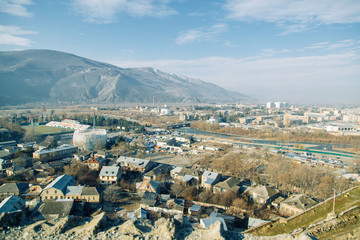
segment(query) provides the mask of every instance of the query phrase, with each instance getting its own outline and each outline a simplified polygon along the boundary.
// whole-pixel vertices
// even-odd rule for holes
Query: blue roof
[[[187,181],[187,182],[193,179],[195,177],[188,175],[184,175],[182,178],[182,180]]]
[[[13,212],[18,210],[22,210],[25,206],[25,201],[21,198],[15,195],[10,195],[12,196],[8,197],[1,202],[0,205],[0,214],[4,212],[9,213],[9,212]]]
[[[81,195],[83,187],[84,186],[68,186],[66,190],[66,195]]]
[[[208,178],[205,183],[205,184],[209,184],[212,185],[214,183],[215,179],[209,178]]]
[[[219,217],[209,217],[211,218],[201,219],[201,220],[203,223],[205,228],[207,228],[212,225],[218,221],[220,221],[222,224],[224,230],[227,231],[227,226],[223,218]]]
[[[50,188],[54,188],[62,191],[63,192],[64,192],[67,186],[75,184],[76,181],[75,180],[72,176],[66,175],[61,175],[54,180],[48,185],[43,189],[45,190]]]
[[[192,211],[196,212],[200,211],[201,207],[202,206],[197,205],[193,205],[190,209],[190,211]]]

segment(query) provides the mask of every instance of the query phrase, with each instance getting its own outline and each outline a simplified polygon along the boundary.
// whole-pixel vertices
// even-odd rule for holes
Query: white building
[[[269,109],[275,108],[275,104],[272,102],[267,102],[266,104],[266,108]]]
[[[116,183],[120,180],[122,173],[122,169],[118,166],[103,166],[100,172],[99,176],[100,180],[100,184],[103,185],[115,184]]]

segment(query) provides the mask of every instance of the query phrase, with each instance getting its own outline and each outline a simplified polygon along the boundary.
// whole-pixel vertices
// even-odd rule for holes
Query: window
[[[54,190],[55,195],[57,192],[57,190]]]

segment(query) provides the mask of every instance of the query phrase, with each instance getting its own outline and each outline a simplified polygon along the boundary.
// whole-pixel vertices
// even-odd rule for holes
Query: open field
[[[40,126],[34,126],[34,133],[37,134],[44,135],[51,134],[66,133],[70,133],[75,131],[71,129],[66,129],[54,127],[51,127],[43,125],[38,125]],[[26,130],[27,133],[31,133],[32,129],[32,127],[30,126],[24,126],[26,127],[22,127]]]
[[[190,166],[192,165],[200,159],[201,157],[196,155],[188,157],[179,155],[169,154],[164,154],[158,153],[160,154],[155,154],[150,157],[145,158],[148,160],[151,160],[159,163],[163,163],[177,166],[184,167]]]
[[[328,214],[332,212],[333,202],[334,201],[330,200],[312,209],[305,213],[286,222],[282,221],[276,221],[270,224],[260,227],[248,232],[248,233],[261,236],[271,236],[285,233],[289,233],[299,228],[308,228],[312,224],[314,224],[327,218]],[[336,205],[335,210],[336,214],[338,214],[345,210],[350,208],[354,206],[359,206],[360,202],[360,187],[358,187],[346,193],[336,197]]]

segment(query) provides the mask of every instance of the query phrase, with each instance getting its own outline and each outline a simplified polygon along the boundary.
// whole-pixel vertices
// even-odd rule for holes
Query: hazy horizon
[[[360,75],[360,2],[354,0],[317,2],[304,0],[294,2],[284,0],[269,2],[264,0],[184,1],[153,0],[149,1],[85,0],[70,0],[61,2],[47,1],[38,2],[27,0],[18,2],[3,0],[0,7],[0,51],[6,51],[32,49],[48,49],[66,52],[94,60],[110,63],[124,68],[131,67],[154,67],[166,72],[198,79],[215,84],[228,90],[236,91],[251,96],[261,102],[272,101],[285,101],[297,103],[360,103]]]

